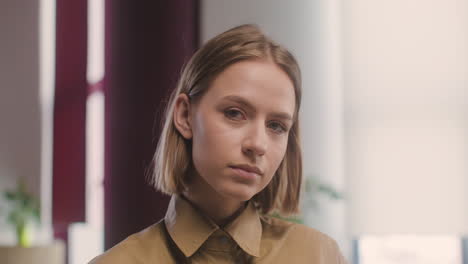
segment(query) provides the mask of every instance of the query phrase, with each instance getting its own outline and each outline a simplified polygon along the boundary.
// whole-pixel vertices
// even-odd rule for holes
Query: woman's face
[[[192,156],[198,179],[205,182],[206,194],[215,192],[225,198],[246,201],[266,187],[278,168],[286,152],[289,131],[292,125],[295,108],[295,96],[293,84],[286,73],[273,63],[265,60],[250,60],[236,63],[230,66],[217,76],[208,89],[199,100],[191,104],[189,116],[192,140]]]

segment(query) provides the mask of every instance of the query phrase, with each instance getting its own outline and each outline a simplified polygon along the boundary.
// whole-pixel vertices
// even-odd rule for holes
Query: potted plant
[[[40,223],[40,212],[39,201],[31,194],[27,191],[24,182],[20,181],[18,185],[16,190],[10,190],[4,192],[4,198],[10,203],[11,209],[8,215],[7,222],[14,227],[17,241],[17,246],[21,247],[26,248],[31,246],[31,232],[29,227],[32,222]]]
[[[50,245],[38,246],[32,246],[32,232],[31,228],[33,223],[40,224],[40,211],[39,200],[27,190],[25,183],[23,181],[19,181],[15,190],[8,190],[3,192],[3,197],[9,206],[9,211],[7,215],[7,222],[14,229],[16,237],[16,246],[0,246],[0,263],[5,264],[34,263],[42,264],[40,263],[60,264],[64,263],[65,257],[64,247],[63,243],[57,242]]]

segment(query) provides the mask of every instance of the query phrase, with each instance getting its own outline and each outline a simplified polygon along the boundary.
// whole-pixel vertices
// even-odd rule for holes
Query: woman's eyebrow
[[[235,102],[241,105],[246,108],[255,113],[256,111],[255,107],[247,100],[244,98],[239,96],[233,95],[229,95],[222,98],[223,100],[227,100]],[[285,112],[277,112],[275,113],[271,113],[270,116],[277,118],[289,120],[292,120],[292,116],[289,114]]]
[[[283,119],[287,120],[292,121],[292,118],[290,114],[281,112],[277,112],[279,113],[272,113],[271,116],[276,118]]]
[[[256,110],[255,108],[249,101],[242,97],[234,95],[229,95],[224,97],[221,99],[231,101],[239,104],[253,112],[256,112]]]

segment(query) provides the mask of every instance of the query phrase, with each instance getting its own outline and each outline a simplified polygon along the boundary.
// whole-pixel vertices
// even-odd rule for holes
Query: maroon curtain
[[[106,0],[106,70],[104,86],[106,110],[105,177],[105,247],[109,248],[128,236],[156,222],[164,216],[169,198],[155,191],[146,184],[145,175],[148,169],[158,140],[164,100],[175,86],[181,67],[194,51],[198,41],[198,1],[177,0],[165,1],[144,0],[140,1],[116,1]]]
[[[87,90],[86,71],[87,49],[87,1],[56,0],[56,57],[55,90],[53,137],[53,200],[52,217],[55,237],[67,241],[67,230],[70,223],[85,221],[85,123]]]

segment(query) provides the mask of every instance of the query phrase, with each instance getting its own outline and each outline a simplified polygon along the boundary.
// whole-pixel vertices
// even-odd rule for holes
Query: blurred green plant
[[[312,176],[304,178],[304,189],[302,199],[303,207],[314,210],[319,210],[319,197],[323,197],[327,198],[331,200],[344,200],[345,198],[344,194],[333,187],[333,186],[322,181],[317,177]],[[288,221],[302,224],[304,223],[304,219],[302,215],[292,216],[285,217],[276,212],[271,214],[271,216],[277,218]]]
[[[331,200],[344,200],[344,194],[333,187],[333,186],[322,181],[316,177],[308,177],[305,181],[304,186],[305,184],[304,191],[304,204],[313,209],[318,209],[319,207],[318,197],[325,197]]]
[[[29,247],[31,244],[31,232],[28,226],[34,221],[38,223],[40,222],[40,211],[39,200],[27,191],[24,181],[18,180],[17,186],[15,190],[8,190],[3,193],[4,197],[9,204],[10,211],[7,217],[7,221],[15,228],[15,232],[17,240],[17,245],[21,247]]]

